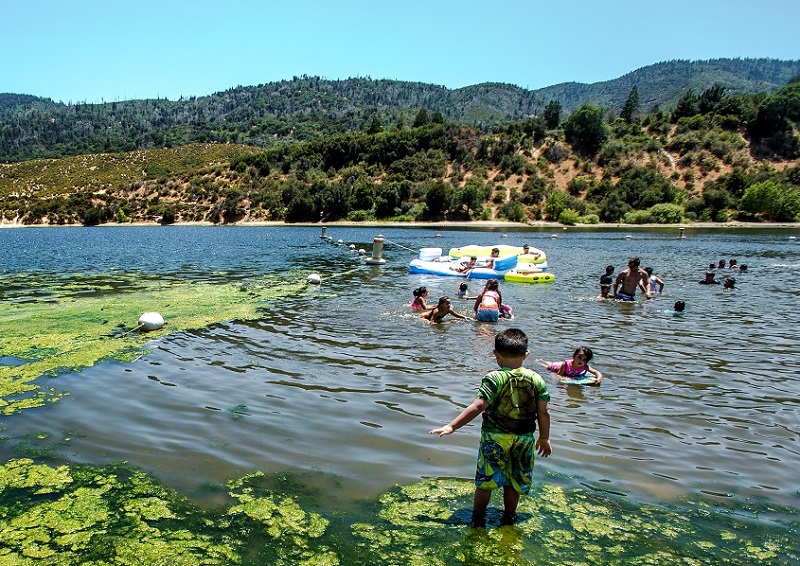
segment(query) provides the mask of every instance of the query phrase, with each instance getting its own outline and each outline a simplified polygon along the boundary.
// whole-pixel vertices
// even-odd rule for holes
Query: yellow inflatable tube
[[[553,282],[555,278],[553,274],[548,272],[516,272],[516,270],[508,271],[504,276],[504,280],[506,281],[518,283],[549,283]]]

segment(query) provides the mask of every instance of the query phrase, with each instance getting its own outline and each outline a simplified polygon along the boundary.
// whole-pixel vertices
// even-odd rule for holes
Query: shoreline
[[[524,223],[504,221],[420,221],[406,222],[384,221],[348,221],[344,220],[324,223],[289,223],[282,221],[248,221],[225,223],[214,223],[205,221],[195,222],[179,222],[163,225],[157,222],[103,223],[93,227],[109,228],[118,227],[212,226],[248,226],[325,227],[373,227],[444,228],[511,229],[520,231],[531,228],[547,228],[555,230],[563,230],[619,229],[624,230],[649,229],[659,228],[664,229],[741,229],[745,228],[768,229],[800,229],[800,222],[782,222],[758,223],[731,221],[723,223],[707,222],[698,222],[675,224],[636,224],[608,223],[564,225],[557,222],[543,221],[535,221]],[[9,228],[86,228],[81,224],[64,224],[60,225],[42,224],[21,224],[4,220],[0,224],[0,229]]]

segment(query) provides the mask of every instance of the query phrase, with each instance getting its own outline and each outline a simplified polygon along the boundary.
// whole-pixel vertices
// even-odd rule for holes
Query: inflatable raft
[[[517,264],[517,256],[513,255],[495,260],[494,267],[490,269],[478,267],[464,272],[457,271],[469,261],[469,256],[465,256],[455,260],[449,256],[442,256],[442,248],[421,248],[418,257],[410,262],[409,268],[412,273],[417,273],[477,279],[502,279],[506,273],[512,270]],[[479,265],[487,260],[488,255],[478,259],[477,264]]]
[[[450,257],[457,258],[473,256],[480,257],[490,257],[492,249],[496,248],[500,251],[498,257],[503,258],[511,256],[520,256],[518,261],[523,262],[539,264],[546,262],[546,255],[544,251],[537,248],[529,247],[528,254],[524,254],[523,247],[500,244],[499,245],[487,246],[470,245],[461,247],[451,248],[449,252]]]

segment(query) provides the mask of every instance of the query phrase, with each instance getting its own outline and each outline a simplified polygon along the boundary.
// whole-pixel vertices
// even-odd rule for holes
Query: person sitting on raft
[[[499,258],[499,248],[492,248],[490,256],[486,261],[486,262],[479,266],[478,267],[489,269],[493,269],[495,260]]]
[[[471,256],[468,262],[462,266],[457,268],[453,267],[449,268],[460,273],[464,273],[470,270],[475,267],[475,264],[477,260],[477,256]]]
[[[452,309],[451,304],[451,300],[449,296],[444,296],[439,299],[437,306],[428,312],[421,314],[420,317],[429,320],[431,324],[442,322],[442,321],[446,315],[450,314],[457,318],[468,320],[468,317],[459,313]]]
[[[542,256],[540,252],[535,252],[531,254],[530,250],[530,246],[528,244],[524,244],[522,247],[522,255],[530,255],[534,257],[534,259],[537,259]]]
[[[477,321],[494,322],[498,321],[500,313],[500,308],[502,304],[502,297],[499,291],[499,283],[497,279],[491,279],[487,281],[483,291],[476,297],[473,309],[476,315]]]

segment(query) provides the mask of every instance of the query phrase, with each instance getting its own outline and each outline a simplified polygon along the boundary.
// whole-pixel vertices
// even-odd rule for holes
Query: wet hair
[[[511,357],[524,357],[528,350],[528,338],[524,331],[516,328],[510,328],[497,333],[495,337],[495,348],[496,352],[504,356]]]
[[[640,263],[640,258],[638,257],[631,257],[630,259],[629,257],[628,265],[635,265],[633,266],[639,267]]]
[[[648,275],[652,275],[653,271],[652,267],[647,267],[643,269]]]
[[[726,288],[734,288],[736,282],[735,278],[730,277],[725,279],[723,285]]]
[[[451,298],[448,296],[443,296],[441,297],[440,297],[437,304],[437,308],[440,308],[443,304],[451,302]]]
[[[465,291],[468,289],[468,285],[466,282],[462,282],[459,287],[459,288],[461,291]]]
[[[470,255],[470,260],[477,260],[477,256],[473,256],[475,255],[471,256]]]
[[[712,270],[716,269],[717,265],[713,263],[710,263],[709,265],[709,269]]]
[[[593,357],[593,353],[591,349],[585,346],[581,346],[576,349],[573,354],[573,358],[579,354],[583,354],[585,358],[585,362],[588,363]]]
[[[722,260],[719,260],[718,265],[719,268],[724,268],[726,264],[726,262],[724,259],[720,259]]]
[[[488,290],[498,290],[499,286],[499,283],[497,279],[489,279],[486,284],[485,289]]]
[[[413,291],[414,298],[415,297],[420,297],[426,293],[428,292],[427,287],[423,286],[421,286]]]
[[[606,273],[612,273],[614,270],[614,266],[612,265],[607,265],[605,269]]]
[[[529,248],[531,247],[527,244],[525,244],[521,247],[524,249],[525,248]]]
[[[685,309],[685,302],[683,301],[676,301],[674,305],[674,310],[677,312],[683,312]]]
[[[747,270],[747,264],[740,264],[739,267],[740,272],[748,271]]]
[[[493,248],[491,251],[491,253],[495,253],[499,254],[499,248]]]

